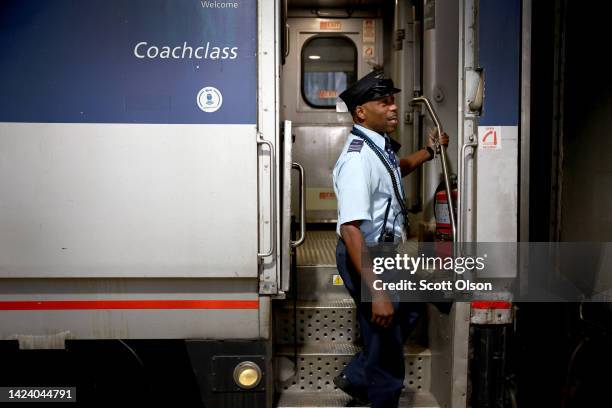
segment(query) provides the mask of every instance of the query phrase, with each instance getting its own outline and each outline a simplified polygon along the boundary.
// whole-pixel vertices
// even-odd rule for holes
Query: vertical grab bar
[[[290,0],[284,0],[283,3],[283,17],[285,44],[285,48],[283,56],[286,58],[289,56],[291,47],[290,46],[290,27],[288,23],[287,24],[288,10],[288,1]]]
[[[463,196],[465,188],[465,152],[468,147],[474,148],[479,144],[475,141],[471,141],[467,143],[464,143],[461,150],[460,162],[458,172],[459,170],[459,175],[458,180],[459,184],[458,205],[458,216],[459,220],[458,225],[459,229],[458,238],[460,242],[463,242],[465,238],[464,236],[465,224],[463,217],[463,212],[464,198]]]
[[[260,258],[271,256],[274,252],[276,239],[275,205],[276,189],[276,167],[274,146],[272,142],[264,139],[262,134],[258,133],[256,141],[258,145],[267,145],[270,152],[270,225],[270,246],[268,252],[258,252],[257,256]]]
[[[303,244],[305,240],[306,229],[305,206],[305,174],[303,166],[295,162],[291,164],[293,168],[298,170],[299,174],[300,190],[300,198],[299,202],[300,208],[300,235],[299,239],[295,241],[291,241],[291,246],[295,248]]]
[[[451,189],[448,172],[448,167],[446,155],[446,150],[445,146],[439,144],[439,139],[442,133],[442,127],[438,117],[430,103],[430,101],[424,96],[412,98],[411,103],[423,103],[426,107],[430,115],[436,126],[438,135],[435,140],[435,152],[440,148],[440,155],[447,197],[447,201],[453,236],[453,241],[457,243],[457,232],[456,223],[453,206],[453,201],[451,193]]]

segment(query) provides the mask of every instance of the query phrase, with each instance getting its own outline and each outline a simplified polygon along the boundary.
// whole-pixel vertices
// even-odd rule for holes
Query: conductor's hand
[[[428,136],[427,143],[427,145],[433,149],[436,136],[437,136],[437,130],[436,128],[432,128]],[[444,130],[440,136],[439,141],[440,145],[448,146],[449,142],[449,138]],[[435,152],[438,153],[440,152]]]
[[[389,300],[388,296],[383,292],[376,292],[372,298],[372,315],[371,322],[375,324],[384,328],[390,327],[393,317],[394,310],[392,304]]]

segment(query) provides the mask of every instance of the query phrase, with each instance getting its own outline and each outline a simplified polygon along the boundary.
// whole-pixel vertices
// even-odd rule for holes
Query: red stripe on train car
[[[511,309],[512,305],[511,302],[505,301],[472,301],[470,306],[474,309]]]
[[[64,301],[0,301],[0,310],[98,310],[121,309],[259,309],[259,300],[66,300]]]

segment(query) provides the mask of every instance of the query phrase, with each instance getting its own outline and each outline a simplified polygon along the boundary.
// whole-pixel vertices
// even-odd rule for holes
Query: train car
[[[542,180],[528,177],[535,164],[529,150],[543,148],[531,135],[531,10],[531,0],[424,0],[420,1],[346,0],[146,0],[121,1],[17,0],[0,3],[0,187],[0,349],[5,363],[0,385],[15,387],[71,387],[77,402],[86,405],[127,401],[214,407],[344,407],[350,400],[332,381],[361,346],[354,305],[335,266],[337,204],[332,185],[332,170],[353,122],[338,94],[374,68],[382,68],[403,91],[396,97],[401,121],[395,134],[404,155],[423,146],[429,128],[447,131],[451,140],[446,152],[403,180],[412,224],[409,242],[515,242],[533,240],[537,201],[533,190]],[[448,310],[431,304],[405,349],[406,373],[401,407],[447,407],[488,406],[513,400],[504,361],[515,312],[510,297],[453,303]],[[513,276],[521,258],[518,253],[497,257],[496,268]]]
[[[2,2],[2,126],[3,176],[1,273],[1,337],[22,349],[61,349],[69,355],[60,363],[40,363],[53,385],[61,377],[83,391],[76,401],[93,402],[105,393],[112,401],[122,397],[143,401],[204,400],[207,406],[265,406],[272,387],[270,340],[271,295],[278,293],[280,258],[275,179],[278,142],[275,7],[274,2],[142,1]],[[15,355],[14,369],[3,383],[17,386],[38,383],[36,373],[24,373],[23,353]],[[142,347],[150,349],[153,340],[159,344],[148,362]],[[240,389],[233,380],[251,375],[251,381]],[[84,370],[65,365],[90,361]],[[182,366],[190,376],[183,382]]]

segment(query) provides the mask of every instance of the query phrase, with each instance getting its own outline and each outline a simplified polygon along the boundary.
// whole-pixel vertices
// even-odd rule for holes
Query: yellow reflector
[[[244,368],[240,373],[238,379],[239,384],[245,387],[250,387],[257,383],[259,379],[259,375],[257,371],[255,369],[251,368]]]
[[[237,385],[244,389],[250,389],[254,388],[258,386],[261,380],[262,376],[262,372],[258,365],[253,362],[249,361],[243,361],[235,367],[233,375],[234,380]]]

